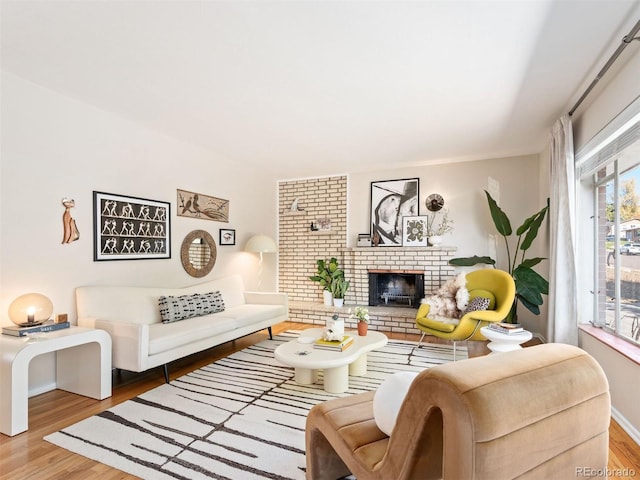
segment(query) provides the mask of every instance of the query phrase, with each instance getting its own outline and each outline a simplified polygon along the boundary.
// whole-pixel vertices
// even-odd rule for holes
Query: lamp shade
[[[249,252],[258,253],[273,253],[277,252],[277,246],[274,240],[270,237],[263,234],[259,234],[252,237],[248,241],[245,246],[245,251]]]
[[[29,293],[16,298],[9,306],[9,317],[13,323],[19,326],[27,326],[38,325],[50,319],[53,311],[53,306],[51,300],[47,297],[38,293]]]

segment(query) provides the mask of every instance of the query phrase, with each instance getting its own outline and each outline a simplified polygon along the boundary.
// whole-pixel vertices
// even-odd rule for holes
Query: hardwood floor
[[[34,397],[29,400],[29,431],[10,438],[0,433],[0,479],[23,480],[65,479],[94,480],[132,479],[137,478],[50,444],[42,439],[47,435],[127,400],[164,383],[163,372],[160,368],[138,374],[124,372],[120,374],[114,373],[112,397],[99,401],[57,390]],[[613,474],[611,479],[640,478],[640,448],[613,419],[610,429],[609,467]],[[170,367],[170,378],[176,378],[268,337],[263,331],[172,363]],[[484,343],[469,342],[469,355],[473,357],[489,353]],[[274,327],[274,334],[290,329],[302,329],[314,326],[285,322]],[[390,338],[402,340],[419,340],[418,335],[400,334],[389,334]],[[430,337],[431,342],[444,342]],[[530,344],[536,343],[535,338]]]

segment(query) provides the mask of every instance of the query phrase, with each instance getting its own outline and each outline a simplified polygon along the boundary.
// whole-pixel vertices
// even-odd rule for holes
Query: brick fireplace
[[[356,305],[365,306],[369,305],[369,271],[375,271],[380,273],[391,272],[411,272],[416,275],[421,275],[423,282],[423,296],[431,293],[449,278],[455,275],[455,269],[447,263],[455,255],[456,247],[358,247],[344,250],[342,263],[347,279],[352,283],[345,297],[345,306],[341,308],[323,306],[320,299],[313,302],[291,300],[289,304],[291,321],[321,325],[336,312],[345,320],[347,328],[356,328],[356,323],[348,319],[348,310]],[[407,333],[419,333],[415,325],[416,304],[413,309],[395,305],[368,306],[371,319],[370,326],[373,330]]]
[[[369,272],[374,271],[379,273],[390,272],[400,272],[421,273],[423,277],[422,296],[430,293],[441,285],[445,280],[454,275],[454,268],[447,263],[456,252],[456,247],[361,247],[348,249],[344,256],[345,273],[352,283],[346,298],[347,303],[362,305],[369,305]]]
[[[456,252],[456,247],[367,247],[345,248],[347,241],[347,176],[335,176],[279,182],[279,227],[278,236],[279,252],[278,256],[279,264],[278,285],[280,291],[288,294],[291,321],[320,325],[324,325],[326,320],[336,313],[346,320],[348,328],[355,328],[355,322],[348,320],[349,309],[356,305],[369,306],[369,270],[420,272],[423,276],[423,291],[425,296],[440,286],[445,280],[454,275],[454,268],[447,264]],[[308,278],[316,272],[316,259],[327,259],[332,257],[338,258],[347,278],[352,283],[346,295],[344,308],[327,307],[322,304],[322,289]],[[388,305],[369,307],[372,329],[408,333],[419,333],[415,326],[415,305],[410,308]],[[331,219],[331,230],[323,232],[312,231],[310,224],[320,219]],[[293,202],[303,209],[296,211],[290,210]]]

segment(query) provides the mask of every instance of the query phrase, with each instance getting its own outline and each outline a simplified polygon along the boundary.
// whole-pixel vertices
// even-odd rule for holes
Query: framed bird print
[[[106,193],[94,191],[94,261],[119,260],[154,259],[171,258],[170,234],[170,204],[166,202]]]
[[[177,215],[181,216],[229,223],[229,200],[222,199],[188,191],[177,189]]]

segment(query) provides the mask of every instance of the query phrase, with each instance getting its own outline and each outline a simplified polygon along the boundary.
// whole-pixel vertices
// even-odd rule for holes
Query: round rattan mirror
[[[215,264],[217,256],[217,250],[215,242],[212,236],[207,232],[203,230],[194,230],[187,235],[183,241],[181,248],[181,259],[183,267],[188,274],[194,277],[202,277],[210,273]]]

